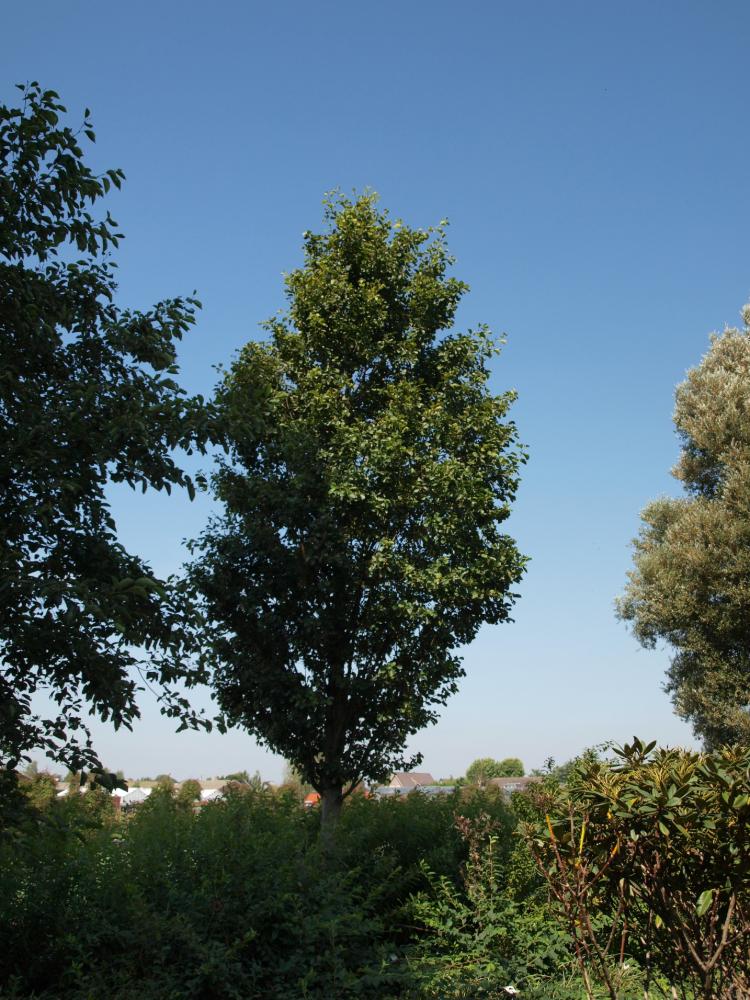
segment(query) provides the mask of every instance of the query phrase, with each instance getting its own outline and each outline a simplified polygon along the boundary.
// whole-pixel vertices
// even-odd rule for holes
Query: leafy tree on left
[[[96,176],[84,162],[80,139],[94,140],[88,109],[78,132],[61,122],[59,95],[34,83],[22,88],[20,107],[0,107],[0,568],[0,765],[11,768],[37,748],[74,770],[99,766],[83,716],[85,711],[128,729],[137,715],[138,676],[158,688],[162,711],[188,725],[208,725],[191,711],[183,690],[200,680],[199,671],[183,668],[184,610],[144,562],[120,545],[105,491],[110,482],[163,490],[184,486],[193,496],[194,484],[173,458],[174,449],[203,450],[211,435],[211,414],[200,397],[189,398],[176,381],[176,344],[193,323],[199,303],[193,298],[166,299],[144,312],[117,308],[111,254],[121,236],[110,213],[94,215],[94,205],[125,176],[117,169]],[[38,714],[33,698],[44,691],[55,708]]]

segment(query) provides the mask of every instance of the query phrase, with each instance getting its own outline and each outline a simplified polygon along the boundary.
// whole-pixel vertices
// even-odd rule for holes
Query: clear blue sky
[[[640,510],[651,497],[678,489],[668,474],[678,449],[671,422],[674,386],[707,349],[709,331],[734,323],[750,292],[747,234],[750,211],[747,49],[750,11],[748,3],[452,2],[417,0],[402,4],[162,2],[121,4],[41,2],[6,5],[3,16],[1,100],[12,100],[14,82],[35,79],[58,90],[76,118],[90,105],[99,138],[91,157],[100,167],[122,166],[128,182],[110,205],[127,236],[119,258],[121,303],[144,307],[162,297],[197,290],[206,307],[182,354],[185,385],[209,393],[216,366],[259,332],[257,323],[283,306],[281,274],[300,262],[301,233],[320,225],[323,192],[373,187],[393,214],[421,227],[448,216],[457,274],[472,286],[460,316],[461,326],[483,321],[509,337],[494,374],[496,389],[517,388],[516,421],[531,456],[510,528],[531,560],[513,624],[483,631],[465,655],[467,677],[438,724],[412,741],[435,776],[460,773],[474,757],[517,755],[533,767],[550,754],[561,761],[594,742],[640,735],[672,743],[691,741],[661,688],[668,654],[641,650],[613,614],[612,601],[624,584]],[[144,696],[144,720],[132,736],[97,728],[99,747],[109,765],[135,775],[166,770],[181,778],[246,767],[277,780],[282,767],[247,735],[175,736]],[[201,531],[209,503],[122,493],[113,498],[124,541],[163,574],[176,570],[184,557],[181,540]]]

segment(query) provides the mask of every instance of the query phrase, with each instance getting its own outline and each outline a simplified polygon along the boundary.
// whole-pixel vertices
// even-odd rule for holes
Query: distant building
[[[187,779],[190,780],[197,780],[200,786],[202,791],[214,790],[221,791],[229,784],[234,783],[223,779]],[[128,788],[134,788],[153,789],[162,786],[163,782],[151,779],[127,779]],[[183,782],[175,781],[172,785],[173,791],[178,792],[182,786]]]
[[[403,772],[394,774],[389,783],[388,787],[406,790],[412,790],[419,787],[430,786],[435,786],[435,780],[431,774],[424,772]]]
[[[111,794],[118,805],[126,810],[143,803],[161,783],[154,780],[128,780],[129,787],[128,791],[118,788],[114,789]],[[234,783],[221,779],[198,780],[200,787],[200,797],[194,805],[198,807],[221,798],[225,788]],[[173,793],[178,793],[182,786],[183,782],[178,782],[171,786]]]
[[[489,779],[486,783],[486,787],[494,787],[499,789],[509,797],[513,792],[525,791],[529,786],[540,782],[542,778],[538,776],[526,776],[524,777],[504,777]]]
[[[152,787],[134,787],[125,792],[120,789],[115,789],[112,793],[113,797],[120,807],[127,810],[145,802],[152,792]]]
[[[226,786],[230,784],[237,784],[237,782],[229,781],[226,779],[200,779],[199,782],[202,791],[207,791],[212,790],[223,791]]]
[[[443,785],[436,785],[432,784],[428,785],[415,784],[410,787],[388,786],[381,786],[374,789],[373,794],[378,799],[394,797],[400,798],[407,795],[414,794],[429,796],[434,796],[450,794],[455,791],[455,786]]]

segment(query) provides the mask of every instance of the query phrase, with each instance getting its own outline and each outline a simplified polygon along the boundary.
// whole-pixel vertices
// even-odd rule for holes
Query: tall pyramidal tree
[[[451,276],[443,228],[422,231],[391,220],[370,194],[351,201],[337,196],[326,202],[326,232],[305,234],[303,266],[286,277],[288,312],[266,323],[267,340],[248,343],[224,378],[216,395],[229,448],[211,481],[223,511],[195,544],[190,578],[204,605],[203,658],[212,671],[218,700],[227,717],[286,758],[321,793],[324,825],[337,817],[343,799],[359,781],[420,762],[403,754],[407,738],[432,721],[464,672],[456,649],[472,640],[482,624],[507,620],[525,561],[503,527],[515,496],[523,454],[507,412],[515,394],[490,392],[488,362],[498,349],[487,328],[465,333],[449,332],[466,285]]]

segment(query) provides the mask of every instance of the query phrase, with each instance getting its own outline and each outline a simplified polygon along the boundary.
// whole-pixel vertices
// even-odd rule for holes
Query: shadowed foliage
[[[84,161],[81,142],[95,140],[88,111],[78,132],[63,123],[58,95],[34,84],[22,89],[20,107],[0,107],[0,438],[0,762],[11,767],[32,749],[41,749],[74,770],[98,763],[81,716],[86,709],[117,726],[128,726],[137,715],[135,669],[141,666],[147,680],[161,686],[162,707],[168,714],[195,722],[185,698],[169,685],[180,678],[190,683],[197,675],[179,667],[183,610],[141,559],[128,553],[118,541],[106,493],[107,485],[120,482],[141,489],[194,488],[171,455],[174,448],[202,448],[209,435],[209,414],[201,399],[187,397],[176,381],[176,345],[195,320],[196,299],[166,299],[145,312],[119,309],[113,302],[116,288],[111,252],[122,236],[109,212],[95,217],[94,207],[124,176],[118,169],[95,175]],[[38,690],[50,695],[49,717],[36,715],[31,701]]]

